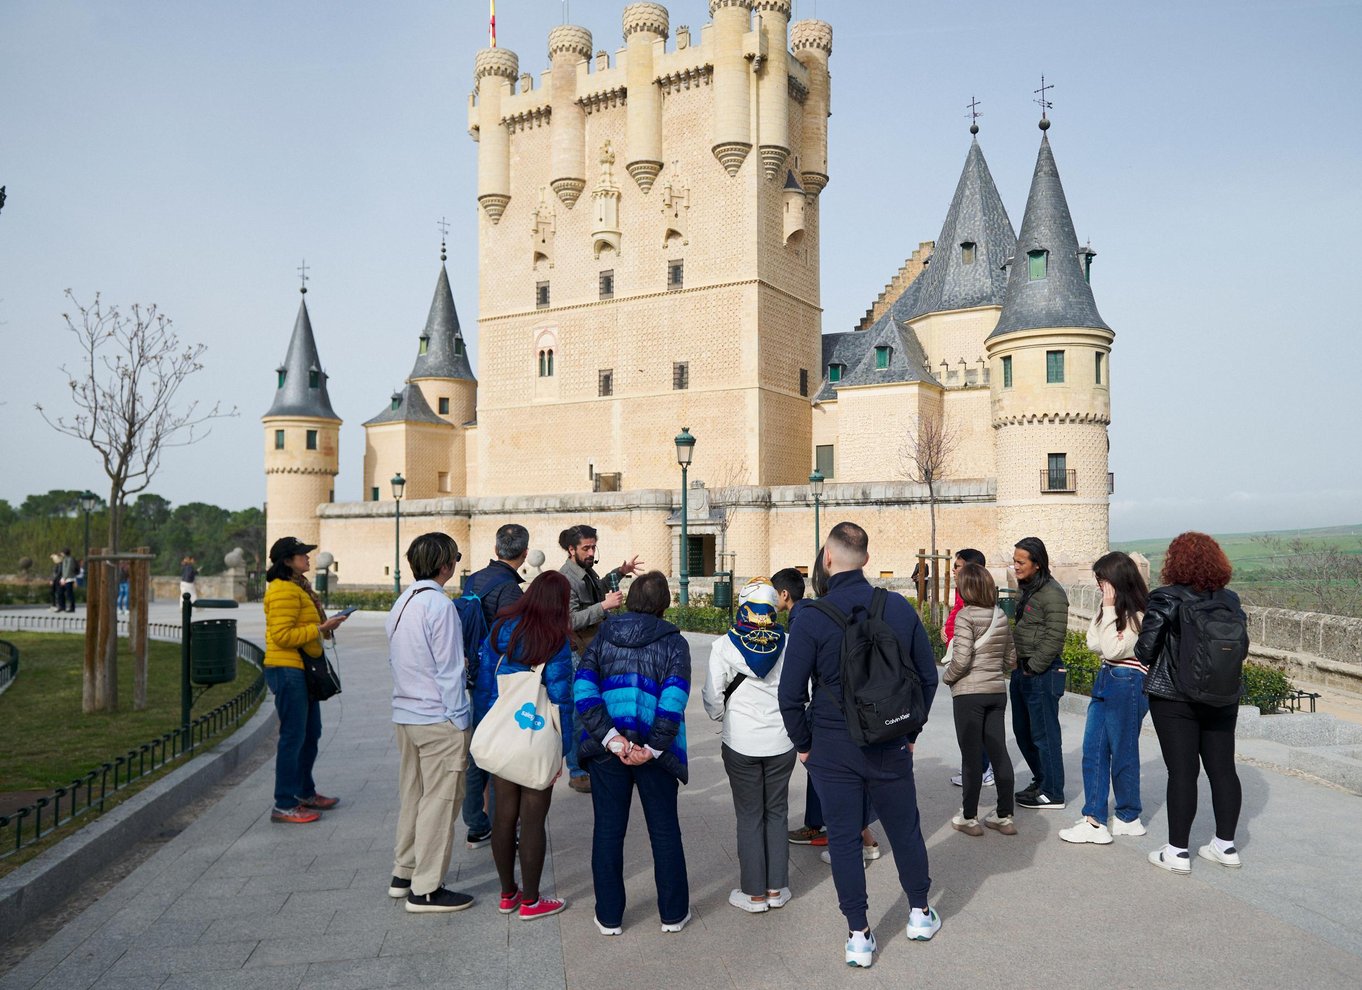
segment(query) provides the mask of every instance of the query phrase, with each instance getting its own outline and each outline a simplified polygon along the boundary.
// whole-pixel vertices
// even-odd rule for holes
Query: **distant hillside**
[[[1347,553],[1362,554],[1362,524],[1311,529],[1273,531],[1254,533],[1212,534],[1225,550],[1236,571],[1236,585],[1251,577],[1258,568],[1270,562],[1271,556],[1261,542],[1262,537],[1273,537],[1286,541],[1300,539],[1308,545],[1333,545]],[[1117,542],[1112,548],[1130,553],[1140,552],[1149,559],[1152,573],[1156,581],[1171,537]]]

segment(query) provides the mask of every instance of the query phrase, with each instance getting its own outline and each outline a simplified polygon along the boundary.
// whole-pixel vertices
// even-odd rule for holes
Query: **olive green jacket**
[[[1063,587],[1050,577],[1026,599],[1024,606],[1017,616],[1013,634],[1020,666],[1034,674],[1044,672],[1050,664],[1061,656],[1068,627],[1068,599]]]

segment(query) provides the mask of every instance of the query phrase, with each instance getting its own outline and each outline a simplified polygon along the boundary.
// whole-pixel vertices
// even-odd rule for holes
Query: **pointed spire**
[[[1059,327],[1086,327],[1110,330],[1099,314],[1081,264],[1077,238],[1047,134],[1043,135],[1014,258],[1010,268],[1006,295],[999,321],[990,337],[1027,329]]]
[[[305,297],[301,301],[284,364],[276,371],[279,376],[275,398],[266,416],[295,416],[339,420],[330,403],[327,385],[328,377],[322,368],[317,350]],[[307,291],[304,283],[302,293]]]
[[[420,422],[448,426],[448,421],[436,414],[425,399],[419,387],[407,382],[403,387],[393,393],[388,404],[375,416],[364,423],[365,427],[386,423]]]
[[[421,336],[416,360],[408,379],[459,379],[475,381],[467,355],[466,343],[463,339],[444,260],[445,249],[442,241],[442,262],[428,318]]]
[[[895,315],[902,320],[914,319],[927,314],[990,305],[1002,305],[1008,277],[1002,267],[1014,251],[1016,236],[976,137],[972,139],[964,166],[929,263],[917,281],[921,283],[913,294],[904,298],[904,307],[895,307]],[[977,125],[971,124],[971,131],[977,131]]]

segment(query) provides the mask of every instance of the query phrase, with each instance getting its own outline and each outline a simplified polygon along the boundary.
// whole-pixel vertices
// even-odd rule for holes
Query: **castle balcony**
[[[1040,470],[1040,492],[1045,493],[1076,493],[1076,469],[1063,469],[1057,470],[1048,468]]]

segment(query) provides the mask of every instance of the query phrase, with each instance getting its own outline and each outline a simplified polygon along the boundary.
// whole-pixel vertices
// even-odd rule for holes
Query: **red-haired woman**
[[[1215,540],[1204,533],[1186,532],[1176,537],[1168,547],[1161,575],[1164,585],[1151,592],[1135,650],[1135,659],[1148,668],[1145,691],[1149,696],[1149,709],[1168,772],[1167,803],[1169,822],[1169,843],[1149,855],[1150,863],[1179,875],[1190,874],[1191,863],[1188,850],[1191,826],[1196,813],[1199,768],[1204,765],[1210,785],[1216,827],[1214,840],[1198,850],[1200,858],[1234,869],[1242,864],[1233,840],[1241,807],[1241,787],[1234,762],[1234,739],[1238,708],[1237,702],[1219,707],[1189,699],[1178,687],[1172,674],[1179,656],[1181,606],[1217,597],[1242,615],[1237,595],[1226,589],[1232,575],[1231,563]]]
[[[570,631],[569,582],[559,571],[546,571],[537,576],[519,600],[500,610],[482,650],[473,701],[477,722],[489,711],[498,696],[497,675],[540,669],[550,702],[559,705],[564,751],[571,745],[572,667],[568,636]],[[492,853],[501,884],[499,910],[504,914],[518,912],[521,921],[556,915],[568,906],[563,899],[541,896],[539,886],[546,850],[546,820],[552,797],[552,786],[535,791],[493,774],[496,799],[491,841]],[[515,880],[518,823],[521,886]]]

